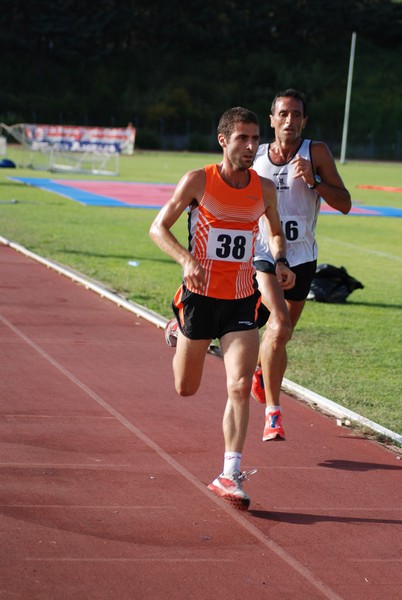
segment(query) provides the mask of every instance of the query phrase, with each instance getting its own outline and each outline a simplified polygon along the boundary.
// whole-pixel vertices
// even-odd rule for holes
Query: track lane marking
[[[315,588],[328,600],[345,600],[317,577],[304,565],[278,544],[269,538],[237,511],[212,494],[210,490],[193,475],[118,411],[114,408],[104,399],[67,369],[5,317],[0,314],[0,320],[5,325],[48,362],[105,410],[159,456],[163,460],[193,485],[222,511],[225,512],[245,530],[307,581]]]
[[[363,246],[353,244],[351,243],[338,240],[325,236],[320,236],[320,239],[327,242],[333,243],[339,246],[343,246],[355,249],[362,253],[366,253],[375,255],[400,262],[402,262],[402,257],[383,252],[361,247]]]

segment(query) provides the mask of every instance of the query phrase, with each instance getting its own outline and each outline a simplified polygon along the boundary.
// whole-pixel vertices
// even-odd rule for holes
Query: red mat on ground
[[[365,185],[357,185],[356,187],[360,189],[364,189],[379,190],[384,191],[401,193],[402,192],[402,188],[401,187],[387,186]]]
[[[101,196],[112,198],[130,206],[141,206],[162,207],[171,196],[175,188],[174,184],[157,184],[125,182],[91,181],[55,180],[56,183]]]
[[[283,394],[287,441],[262,443],[263,408],[253,401],[243,466],[259,470],[245,485],[253,500],[249,513],[240,513],[220,502],[205,486],[221,470],[222,456],[221,416],[225,402],[224,368],[221,359],[208,355],[201,390],[194,398],[178,398],[173,389],[171,366],[173,350],[165,345],[163,331],[6,246],[0,246],[0,370],[1,528],[3,541],[0,567],[1,593],[4,598],[26,600],[94,599],[183,600],[228,599],[329,600],[398,600],[402,595],[401,554],[401,467],[396,454],[335,424],[333,420]]]
[[[63,196],[87,206],[120,207],[159,209],[169,200],[175,187],[173,184],[144,183],[83,180],[53,180],[45,178],[29,177],[15,177],[11,179],[34,186]],[[349,216],[374,216],[397,217],[402,218],[402,209],[390,207],[358,205],[354,200]],[[339,211],[335,210],[323,201],[321,205],[320,212],[325,215],[340,215]]]

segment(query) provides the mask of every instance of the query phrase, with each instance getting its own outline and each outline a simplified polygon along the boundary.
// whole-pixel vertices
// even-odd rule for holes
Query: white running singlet
[[[261,176],[272,180],[276,184],[278,203],[278,210],[286,240],[287,252],[287,259],[291,267],[317,259],[318,250],[315,235],[315,230],[321,202],[321,198],[316,190],[308,188],[302,177],[294,179],[294,166],[290,164],[296,154],[311,161],[311,156],[310,152],[311,140],[303,140],[298,150],[289,162],[281,165],[274,165],[269,158],[269,144],[263,144],[259,146],[252,168]],[[274,261],[268,245],[268,237],[264,219],[260,217],[259,224],[260,230],[256,243],[254,260]]]

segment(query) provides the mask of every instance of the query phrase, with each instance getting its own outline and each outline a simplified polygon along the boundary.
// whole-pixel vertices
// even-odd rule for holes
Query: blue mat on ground
[[[170,197],[175,187],[173,184],[130,182],[116,182],[106,181],[55,179],[28,177],[9,177],[14,181],[40,188],[60,195],[85,205],[91,206],[145,208],[157,209],[163,206]],[[402,209],[378,206],[367,206],[354,203],[349,216],[367,216],[402,217]],[[340,213],[323,202],[321,208],[321,214],[332,214],[339,215]]]

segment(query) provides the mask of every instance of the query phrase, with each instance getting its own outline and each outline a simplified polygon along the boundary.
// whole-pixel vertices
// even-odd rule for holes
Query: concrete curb
[[[324,412],[337,418],[340,425],[346,425],[354,424],[368,429],[402,446],[402,436],[322,396],[285,378],[282,383],[282,389],[286,392],[311,405],[320,409]],[[62,274],[114,303],[161,328],[164,328],[168,320],[156,313],[142,306],[127,300],[108,290],[100,284],[92,282],[82,275],[53,261],[44,258],[30,251],[24,247],[1,236],[0,242]]]
[[[337,418],[338,424],[347,426],[354,424],[360,427],[366,428],[391,440],[402,446],[402,436],[332,401],[285,378],[282,383],[282,389],[286,392],[306,402],[312,406],[317,407],[327,414],[329,414]]]

